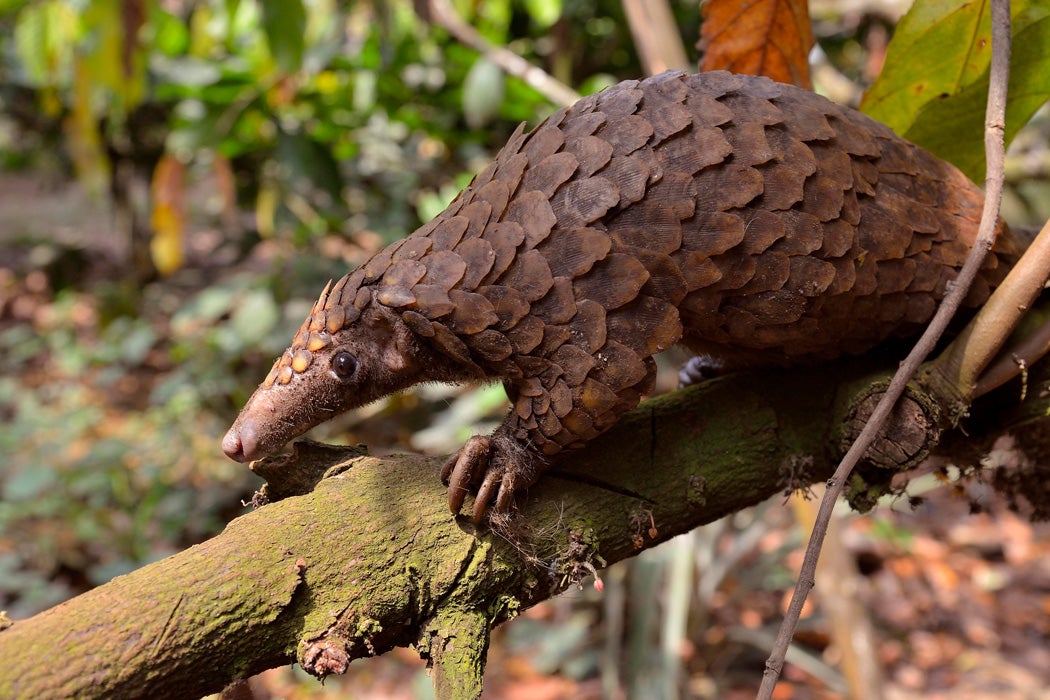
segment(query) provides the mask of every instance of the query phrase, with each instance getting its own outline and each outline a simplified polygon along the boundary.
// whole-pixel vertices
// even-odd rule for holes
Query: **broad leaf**
[[[146,98],[147,86],[145,52],[138,44],[138,33],[144,18],[144,10],[140,2],[125,2],[121,0],[96,0],[89,4],[82,16],[86,38],[84,44],[90,47],[84,57],[84,66],[90,81],[106,90],[106,99],[112,101],[111,108],[119,114],[129,112]]]
[[[302,0],[263,0],[260,4],[262,11],[263,26],[272,56],[277,65],[283,70],[290,73],[298,71],[301,67],[304,50],[304,40],[306,25],[306,15]]]
[[[985,166],[983,132],[991,50],[990,8],[987,2],[947,3],[930,0],[919,0],[901,21],[890,45],[884,70],[862,101],[862,111],[894,128],[898,133],[950,161],[975,181],[983,179]],[[1012,3],[1013,23],[1011,73],[1008,91],[1006,137],[1007,143],[1050,96],[1050,0],[1016,0]]]
[[[28,6],[19,13],[14,30],[15,48],[29,80],[35,85],[42,86],[61,84],[68,80],[74,48],[80,28],[79,18],[66,3],[54,0]]]

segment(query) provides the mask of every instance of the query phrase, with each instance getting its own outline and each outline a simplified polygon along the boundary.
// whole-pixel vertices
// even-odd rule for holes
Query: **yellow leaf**
[[[160,275],[169,275],[181,267],[184,257],[181,238],[177,237],[155,235],[150,242],[150,255]]]
[[[138,34],[145,20],[145,11],[140,0],[93,0],[84,11],[83,16],[86,44],[91,48],[85,53],[86,65],[93,82],[108,91],[110,98],[115,100],[113,107],[119,111],[128,112],[144,100],[146,89],[146,52],[140,44]]]
[[[256,201],[256,226],[259,233],[262,238],[268,238],[273,235],[275,227],[275,217],[278,199],[276,190],[268,186],[264,186],[259,189]]]
[[[196,57],[207,58],[219,47],[221,43],[218,36],[216,36],[214,26],[215,14],[213,9],[208,3],[197,3],[192,12],[189,23],[190,35],[190,41],[189,54]]]
[[[181,267],[184,258],[183,249],[183,235],[185,227],[185,169],[183,164],[172,155],[166,154],[159,162],[154,172],[151,187],[152,202],[151,223],[153,234],[150,244],[150,254],[160,275],[169,275]]]
[[[18,15],[14,27],[14,47],[21,66],[31,84],[44,88],[54,88],[64,85],[68,80],[70,66],[80,31],[80,21],[74,9],[66,2],[59,0],[52,0],[27,5]]]
[[[102,145],[97,122],[94,116],[91,103],[92,85],[84,66],[82,59],[77,59],[74,64],[71,104],[69,113],[63,122],[67,148],[80,181],[93,196],[101,196],[109,183],[109,163]]]

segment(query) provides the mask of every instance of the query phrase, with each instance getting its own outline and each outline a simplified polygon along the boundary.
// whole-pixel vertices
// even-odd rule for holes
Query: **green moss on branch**
[[[0,632],[0,697],[197,697],[216,692],[232,680],[296,660],[319,675],[342,671],[353,659],[380,654],[396,646],[416,646],[438,664],[435,673],[447,697],[472,697],[480,682],[489,626],[509,618],[599,568],[776,494],[829,477],[838,448],[838,427],[849,404],[838,387],[849,387],[850,394],[880,378],[855,361],[811,370],[733,375],[645,403],[562,468],[551,472],[524,496],[519,516],[496,521],[498,533],[450,515],[438,473],[442,459],[408,456],[379,460],[352,452],[303,446],[299,458],[316,462],[312,472],[325,475],[311,491],[266,505],[231,522],[224,532],[209,541],[113,581]]]

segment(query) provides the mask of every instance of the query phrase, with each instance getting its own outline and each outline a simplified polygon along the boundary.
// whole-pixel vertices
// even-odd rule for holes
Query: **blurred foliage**
[[[349,235],[365,227],[381,232],[386,239],[399,237],[435,213],[455,192],[444,186],[458,172],[468,177],[520,120],[534,122],[552,109],[541,95],[419,19],[409,1],[339,3],[332,0],[208,1],[108,0],[41,0],[0,6],[0,22],[13,30],[0,62],[5,107],[25,118],[27,129],[60,128],[69,160],[83,182],[102,192],[111,174],[114,149],[151,131],[169,161],[232,164],[237,188],[224,193],[255,212],[255,228],[264,236],[290,236],[296,245],[305,245],[310,236],[336,230]],[[591,91],[638,71],[618,1],[496,0],[483,3],[460,1],[457,8],[486,38],[550,69],[564,81]],[[184,222],[154,201],[155,263],[169,273],[181,262],[171,256]],[[157,201],[187,185],[172,176],[173,166],[155,168],[161,153],[134,153],[135,159],[148,156]],[[697,12],[686,12],[683,21],[695,25]]]
[[[18,226],[0,233],[0,447],[8,457],[0,466],[0,606],[19,618],[210,535],[240,511],[256,481],[243,466],[227,461],[217,446],[221,432],[300,323],[326,278],[336,278],[381,246],[438,214],[523,120],[533,124],[553,109],[542,95],[417,16],[410,0],[0,0],[0,169],[40,173],[48,186],[74,176],[82,188],[108,204],[121,172],[134,172],[149,215],[150,255],[164,278],[137,286],[115,226],[74,218],[74,236],[40,225],[32,202],[0,193],[0,201],[26,210]],[[620,0],[455,0],[456,10],[491,42],[508,48],[584,94],[641,73]],[[639,610],[626,622],[630,648],[595,657],[594,620],[614,616],[612,590],[648,604],[663,594],[666,554],[648,553],[635,573],[629,563],[607,573],[607,594],[558,604],[559,615],[521,619],[507,632],[511,647],[530,650],[538,665],[577,679],[611,667],[652,641],[659,619],[644,624]],[[367,442],[377,453],[394,445],[444,452],[498,420],[505,398],[497,385],[465,392],[432,386],[345,417],[330,430],[344,440]],[[894,21],[877,6],[869,10],[823,11],[814,27],[821,47],[847,83],[866,84]],[[696,551],[729,567],[742,560],[727,608],[775,614],[778,592],[790,581],[780,548],[759,557],[751,547],[727,554],[721,529]],[[686,47],[698,37],[699,2],[678,0],[671,3]],[[1034,201],[1048,202],[1045,164],[1040,179],[1024,168],[1015,177],[1032,191],[1019,194],[1022,209]],[[1027,163],[1046,162],[1046,135],[1026,139]],[[691,638],[703,638],[704,613],[698,613]]]
[[[241,465],[214,458],[223,421],[216,410],[237,389],[238,379],[230,370],[231,358],[260,351],[276,353],[276,341],[263,338],[282,320],[270,294],[218,285],[191,298],[162,326],[154,319],[121,315],[99,326],[98,305],[89,297],[67,289],[36,308],[37,324],[8,325],[0,332],[0,351],[7,360],[0,381],[0,446],[6,455],[0,492],[0,570],[19,573],[0,576],[0,605],[9,604],[14,615],[27,614],[212,535],[240,510],[239,501],[250,492],[250,477]],[[219,315],[229,319],[223,324],[213,323]]]
[[[74,178],[98,200],[111,197],[119,170],[129,163],[147,200],[151,262],[166,277],[140,287],[126,262],[98,257],[97,249],[126,250],[116,228],[85,222],[61,241],[27,215],[24,232],[4,235],[5,252],[0,255],[0,351],[9,358],[0,375],[0,443],[13,456],[0,469],[0,604],[20,617],[206,537],[237,513],[255,481],[244,467],[225,460],[217,446],[222,430],[306,313],[320,283],[439,213],[521,121],[536,122],[553,109],[543,96],[418,17],[410,1],[337,3],[332,0],[10,0],[0,1],[0,167]],[[585,92],[640,72],[618,0],[497,0],[456,3],[457,10],[491,42],[506,46]],[[395,399],[398,415],[377,405],[361,438],[376,447],[407,441],[416,427],[446,426],[419,434],[419,447],[443,451],[500,412],[505,399],[499,387],[487,387],[461,398],[436,390],[421,400]],[[677,5],[684,37],[694,33],[700,10],[683,1]]]

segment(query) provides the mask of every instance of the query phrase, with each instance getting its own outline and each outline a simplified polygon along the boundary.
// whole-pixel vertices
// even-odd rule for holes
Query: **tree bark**
[[[858,398],[886,379],[866,360],[800,370],[731,375],[646,402],[605,435],[545,476],[520,502],[520,513],[480,527],[450,513],[438,474],[442,458],[413,456],[375,459],[356,450],[299,442],[294,455],[258,464],[271,480],[266,489],[272,502],[234,520],[216,538],[122,577],[0,632],[0,698],[111,697],[194,698],[219,691],[229,682],[295,660],[317,676],[344,672],[352,659],[381,654],[396,646],[413,646],[432,663],[439,697],[472,698],[480,694],[489,629],[599,569],[691,529],[780,493],[829,478]]]

